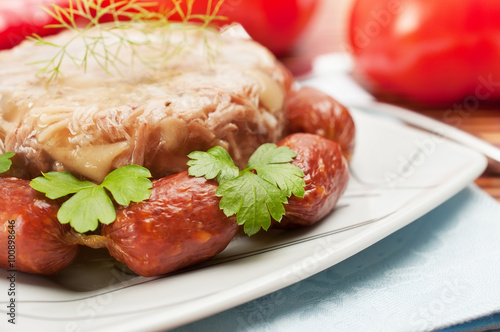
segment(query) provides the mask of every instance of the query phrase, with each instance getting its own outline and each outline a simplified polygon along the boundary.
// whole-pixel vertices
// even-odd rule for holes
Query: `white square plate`
[[[99,256],[86,263],[77,263],[56,277],[45,277],[16,273],[16,326],[7,323],[7,310],[9,281],[4,276],[0,280],[0,330],[103,331],[139,331],[169,329],[225,310],[285,287],[321,271],[357,253],[415,220],[453,196],[482,173],[486,166],[486,158],[480,154],[439,137],[409,127],[393,119],[357,110],[351,110],[357,126],[356,152],[351,163],[352,176],[348,189],[335,210],[315,227],[294,231],[272,231],[252,237],[238,236],[220,255],[201,267],[173,275],[157,278],[143,278],[119,272],[108,259],[100,260]]]

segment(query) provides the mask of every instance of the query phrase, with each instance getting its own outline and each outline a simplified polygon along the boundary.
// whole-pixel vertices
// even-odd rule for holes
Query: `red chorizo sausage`
[[[219,199],[215,195],[217,184],[213,181],[191,177],[185,172],[154,181],[151,197],[146,201],[119,208],[115,222],[109,225],[102,225],[102,236],[75,234],[65,225],[61,225],[56,218],[58,203],[44,198],[30,187],[28,181],[11,178],[0,179],[2,196],[10,198],[0,203],[0,215],[5,221],[0,243],[6,248],[0,257],[4,268],[9,268],[7,254],[9,220],[14,220],[16,231],[16,269],[27,272],[46,274],[55,273],[69,264],[76,254],[77,243],[96,247],[107,247],[112,256],[124,263],[135,272],[144,276],[153,276],[168,273],[210,259],[225,248],[237,233],[238,226],[234,217],[227,218],[219,208]],[[311,134],[294,134],[280,142],[278,146],[287,146],[299,154],[292,162],[305,172],[306,193],[304,198],[292,197],[286,207],[287,214],[278,227],[294,227],[298,225],[311,225],[321,219],[332,210],[346,186],[348,179],[347,164],[336,142]]]
[[[238,232],[238,226],[235,217],[227,218],[219,208],[219,199],[215,195],[217,182],[189,176],[186,171],[168,177],[153,181],[152,196],[146,201],[118,209],[117,218],[111,225],[103,225],[101,235],[107,238],[107,246],[111,255],[137,273],[145,277],[164,274],[205,261],[223,250]]]
[[[292,90],[287,94],[286,106],[287,128],[289,134],[302,132],[305,133],[316,134],[337,142],[341,147],[344,155],[349,162],[354,151],[355,139],[355,124],[347,108],[330,96],[323,92],[311,87],[304,87],[298,90]]]
[[[70,264],[76,256],[79,246],[73,242],[69,235],[70,227],[59,223],[56,216],[60,205],[56,202],[48,199],[30,187],[29,181],[16,178],[0,178],[0,230],[0,267],[7,269],[46,275],[56,273]]]
[[[333,210],[338,200],[345,190],[349,179],[349,172],[347,162],[343,156],[340,148],[337,143],[317,135],[300,133],[288,136],[277,144],[280,146],[287,146],[298,154],[292,163],[297,166],[303,171],[305,175],[304,179],[306,183],[305,190],[305,196],[301,198],[294,196],[291,197],[287,205],[285,205],[286,214],[280,223],[275,223],[274,226],[282,228],[287,228],[299,226],[308,226],[314,224],[320,220]]]

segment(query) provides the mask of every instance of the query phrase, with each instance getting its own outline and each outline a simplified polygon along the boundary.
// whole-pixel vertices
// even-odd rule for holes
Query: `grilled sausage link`
[[[153,181],[152,196],[146,201],[118,209],[117,218],[111,225],[103,225],[101,235],[108,239],[107,246],[111,255],[138,274],[148,277],[167,273],[202,262],[214,256],[225,248],[237,233],[238,226],[235,218],[227,218],[219,208],[219,198],[215,197],[216,182],[190,176],[185,171],[168,177]]]
[[[16,178],[0,178],[0,230],[0,267],[11,270],[47,275],[56,273],[70,264],[76,256],[79,246],[73,242],[69,235],[70,227],[59,223],[56,216],[60,205],[56,202],[48,199],[30,187],[29,181]]]
[[[305,133],[316,134],[337,142],[342,147],[342,152],[349,162],[354,151],[355,141],[355,124],[347,108],[330,96],[323,92],[311,87],[304,87],[297,90],[292,90],[288,93],[286,103],[287,130],[289,134],[302,132]]]
[[[292,163],[301,169],[305,175],[304,179],[306,183],[305,190],[305,196],[301,198],[294,196],[291,197],[287,205],[285,205],[286,214],[280,223],[274,223],[274,226],[281,228],[293,228],[299,226],[308,226],[316,223],[332,211],[340,197],[346,189],[349,178],[349,172],[347,162],[343,156],[339,145],[335,142],[317,135],[299,133],[288,136],[278,143],[278,146],[286,146],[296,152],[297,156]]]
[[[219,208],[219,198],[215,197],[216,182],[190,176],[185,172],[153,181],[152,196],[146,201],[118,208],[116,220],[111,224],[102,226],[101,235],[90,235],[76,234],[66,225],[61,225],[56,218],[59,204],[44,197],[29,186],[29,181],[12,178],[0,178],[0,194],[8,199],[0,200],[0,215],[3,227],[0,236],[0,245],[5,249],[0,252],[0,267],[38,274],[52,274],[69,265],[76,255],[78,247],[76,243],[97,248],[106,247],[112,256],[138,274],[149,277],[164,274],[208,260],[223,250],[238,232],[238,226],[234,217],[227,218]],[[288,146],[298,154],[293,163],[305,172],[306,193],[304,198],[292,197],[286,207],[286,214],[281,223],[275,223],[276,227],[293,227],[311,225],[320,220],[332,210],[346,187],[349,175],[346,162],[337,143],[317,135],[300,133],[287,136],[277,145]],[[9,246],[13,239],[15,243],[14,266],[10,266]]]

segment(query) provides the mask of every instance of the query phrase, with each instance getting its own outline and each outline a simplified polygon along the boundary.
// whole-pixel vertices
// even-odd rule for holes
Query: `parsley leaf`
[[[100,185],[87,181],[80,181],[68,172],[56,172],[42,173],[41,177],[34,178],[30,184],[32,188],[45,194],[49,199],[55,199],[74,194],[61,205],[57,215],[59,222],[63,224],[69,223],[77,231],[82,233],[97,229],[99,222],[106,224],[113,222],[116,217],[115,207],[106,189],[110,192],[117,203],[121,205],[127,205],[131,202],[140,202],[150,197],[152,184],[148,178],[152,176],[148,170],[136,164],[119,168],[111,172]]]
[[[48,198],[53,199],[57,199],[67,195],[76,193],[84,189],[96,186],[94,183],[87,181],[81,181],[77,179],[71,174],[67,172],[51,172],[47,173],[42,173],[43,177],[38,177],[32,180],[30,184],[32,188],[40,192],[45,193]]]
[[[116,217],[115,209],[111,200],[105,190],[100,186],[94,186],[94,187],[81,190],[65,202],[62,205],[58,212],[57,216],[60,223],[64,224],[69,223],[78,232],[83,233],[95,230],[100,222],[106,224],[112,223]]]
[[[117,169],[108,174],[101,185],[109,190],[118,204],[123,205],[128,205],[131,201],[136,202],[140,202],[150,197],[150,189],[152,188],[152,184],[150,180],[151,174],[147,169],[137,165],[129,165]]]
[[[7,152],[5,153],[0,155],[0,173],[3,173],[9,170],[12,164],[12,161],[10,160],[15,154],[12,152]]]
[[[228,152],[223,148],[219,146],[215,146],[206,152],[196,151],[189,154],[188,156],[191,160],[187,164],[189,166],[189,175],[197,177],[204,177],[209,180],[217,177],[218,184],[221,184],[227,180],[237,177],[239,173],[239,169],[235,165]]]
[[[236,214],[236,218],[239,225],[244,225],[245,234],[252,235],[262,229],[267,230],[271,224],[271,218],[279,222],[285,213],[284,204],[288,202],[287,198],[293,194],[299,197],[303,197],[305,193],[305,181],[303,180],[304,174],[300,168],[290,163],[297,154],[287,147],[278,147],[274,144],[264,144],[256,150],[249,160],[247,167],[237,174],[237,169],[229,155],[223,148],[217,147],[205,152],[195,151],[188,156],[192,159],[188,162],[190,175],[210,179],[217,177],[219,184],[215,195],[221,198],[219,206],[226,216],[231,216]]]
[[[301,169],[289,163],[298,155],[287,147],[278,147],[274,144],[264,144],[258,148],[249,160],[247,168],[255,170],[260,177],[279,187],[287,197],[291,197],[292,194],[298,197],[303,197],[305,194],[305,181],[303,180],[304,174]]]
[[[277,147],[276,144],[268,143],[262,145],[254,152],[250,158],[248,163],[248,167],[252,167],[256,165],[263,165],[279,163],[288,163],[292,161],[297,155],[297,153],[287,147]]]
[[[285,212],[283,204],[287,202],[287,199],[283,192],[271,183],[261,178],[257,175],[245,169],[238,177],[225,182],[218,187],[216,192],[216,196],[221,197],[220,207],[228,217],[237,214],[237,221],[239,225],[244,225],[244,230],[246,234],[251,235],[255,234],[262,228],[267,231],[271,224],[271,215],[274,220],[280,221]]]

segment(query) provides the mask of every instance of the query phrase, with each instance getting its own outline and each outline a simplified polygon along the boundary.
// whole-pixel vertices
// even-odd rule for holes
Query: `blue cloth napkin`
[[[347,260],[301,282],[230,310],[176,329],[177,332],[208,331],[332,331],[425,331],[441,329],[446,332],[463,331],[482,331],[500,328],[500,205],[475,185],[471,185],[439,207],[404,228]]]

